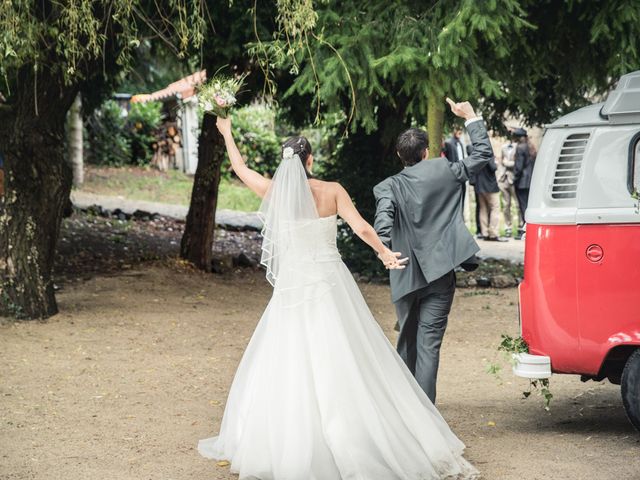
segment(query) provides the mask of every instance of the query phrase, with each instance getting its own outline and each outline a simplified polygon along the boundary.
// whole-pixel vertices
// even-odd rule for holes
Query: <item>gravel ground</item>
[[[91,479],[180,480],[187,479],[220,480],[237,478],[215,463],[198,456],[196,442],[217,432],[234,372],[271,292],[261,272],[238,270],[225,275],[208,275],[193,271],[176,262],[165,260],[163,264],[135,266],[125,270],[84,276],[70,270],[58,294],[61,313],[45,322],[0,322],[0,360],[3,366],[0,388],[0,479],[84,480]],[[539,397],[520,399],[527,383],[504,371],[501,382],[484,372],[488,362],[494,361],[501,333],[516,333],[516,289],[498,290],[460,290],[456,297],[443,349],[439,388],[439,408],[456,433],[468,446],[467,456],[482,472],[485,479],[623,480],[640,478],[640,436],[628,423],[621,405],[618,387],[604,383],[581,383],[577,377],[556,376],[550,386],[555,396],[550,413],[544,411]],[[368,284],[360,286],[372,310],[391,341],[395,342],[394,319],[387,286]]]
[[[175,262],[178,257],[185,222],[168,217],[158,216],[150,220],[123,220],[75,211],[73,215],[63,221],[57,252],[55,271],[56,282],[61,285],[71,282],[87,280],[98,274],[110,274],[130,269],[153,262]],[[236,256],[242,253],[253,259],[259,259],[261,250],[261,235],[254,231],[233,231],[216,228],[213,252],[214,257]]]

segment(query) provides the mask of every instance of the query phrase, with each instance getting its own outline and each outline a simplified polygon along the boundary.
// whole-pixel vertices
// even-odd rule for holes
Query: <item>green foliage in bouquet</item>
[[[197,91],[200,108],[205,112],[211,113],[222,118],[227,118],[231,109],[237,102],[237,94],[244,84],[245,74],[238,77],[233,77],[216,73],[209,81],[198,87]]]

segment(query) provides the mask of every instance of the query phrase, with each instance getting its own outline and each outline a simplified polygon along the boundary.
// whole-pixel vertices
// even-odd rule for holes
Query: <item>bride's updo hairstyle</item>
[[[289,148],[293,149],[293,153],[298,155],[307,174],[307,177],[311,178],[311,174],[306,167],[306,163],[308,158],[312,153],[312,148],[310,143],[306,137],[302,136],[294,136],[285,141],[282,146],[282,151],[283,153],[285,148]]]

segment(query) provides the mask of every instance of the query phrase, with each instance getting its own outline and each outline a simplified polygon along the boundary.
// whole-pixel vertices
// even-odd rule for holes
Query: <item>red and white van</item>
[[[640,206],[638,198],[640,187],[640,70],[622,77],[606,102],[586,107],[569,114],[546,127],[535,165],[526,215],[525,265],[524,279],[520,287],[520,318],[522,335],[529,347],[529,353],[513,368],[517,376],[542,378],[552,372],[581,375],[583,379],[608,380],[621,386],[623,402],[630,420],[640,430]]]

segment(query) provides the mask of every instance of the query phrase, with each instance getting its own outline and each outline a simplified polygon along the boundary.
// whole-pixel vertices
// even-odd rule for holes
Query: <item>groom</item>
[[[377,204],[375,229],[386,246],[402,253],[410,259],[405,270],[390,270],[392,300],[395,305],[400,331],[397,350],[431,401],[435,403],[439,353],[455,291],[455,268],[473,256],[480,249],[464,224],[461,205],[463,185],[493,158],[493,152],[483,120],[477,116],[469,102],[456,103],[446,98],[454,114],[464,119],[473,149],[470,155],[458,162],[450,162],[444,157],[429,159],[428,140],[426,131],[413,128],[407,130],[398,137],[396,145],[397,153],[405,167],[401,172],[384,180],[373,189]]]

